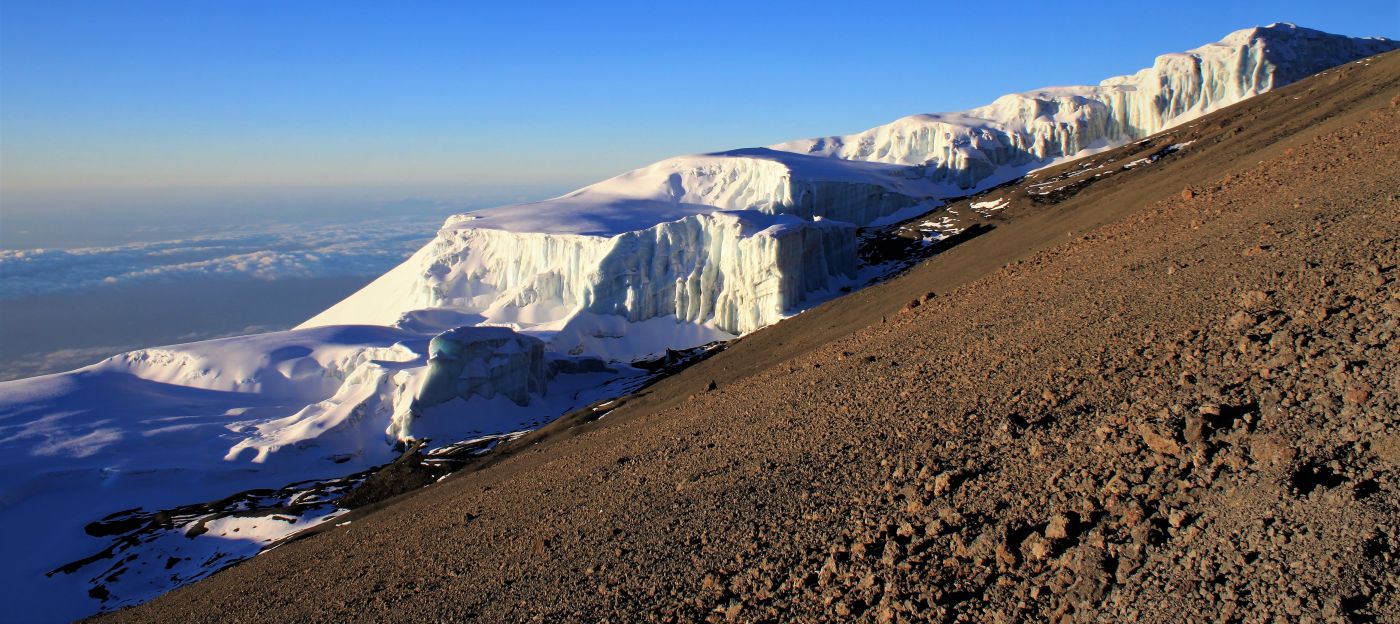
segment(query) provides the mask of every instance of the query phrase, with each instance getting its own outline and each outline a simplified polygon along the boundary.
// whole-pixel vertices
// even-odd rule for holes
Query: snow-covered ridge
[[[369,361],[410,361],[417,357],[406,343],[420,337],[392,327],[325,327],[292,333],[279,332],[213,340],[170,347],[147,348],[113,356],[99,365],[105,369],[122,371],[150,381],[219,392],[249,393],[277,399],[318,399],[335,391],[353,371]]]
[[[845,235],[817,217],[863,227],[929,210],[942,198],[967,194],[1061,160],[1124,144],[1351,59],[1396,48],[1397,42],[1384,39],[1355,39],[1284,24],[1241,30],[1190,52],[1159,56],[1152,67],[1091,86],[1049,88],[1004,96],[989,105],[965,112],[916,115],[854,135],[802,140],[774,146],[668,159],[550,200],[490,209],[450,218],[433,242],[378,281],[302,325],[308,327],[346,323],[394,324],[403,314],[426,308],[445,308],[481,316],[481,321],[526,330],[557,331],[579,314],[612,314],[632,322],[668,317],[735,335],[772,323],[796,305],[853,273],[848,245],[833,238]],[[781,238],[746,224],[753,216],[742,216],[738,225],[714,216],[725,211],[793,216]],[[583,342],[561,334],[550,339],[577,349]],[[828,256],[792,258],[790,249]],[[671,341],[651,348],[692,346]],[[788,258],[786,262],[763,265],[767,258]],[[765,242],[749,240],[757,234],[774,240]]]
[[[928,179],[971,191],[989,179],[1009,178],[1053,160],[1100,148],[1113,147],[1187,121],[1350,60],[1395,49],[1400,43],[1384,38],[1351,38],[1285,24],[1239,30],[1218,41],[1184,53],[1160,55],[1152,66],[1131,75],[1108,78],[1096,86],[1057,87],[1006,95],[986,106],[964,112],[915,115],[856,134],[801,140],[775,145],[773,149],[843,159],[926,167]]]
[[[763,148],[749,148],[711,154],[675,157],[614,177],[551,200],[489,209],[449,218],[445,227],[467,227],[522,232],[613,236],[692,215],[718,211],[750,210],[768,214],[788,214],[806,218],[823,217],[862,225],[914,204],[940,190],[906,167],[881,163],[843,163],[824,158]]]

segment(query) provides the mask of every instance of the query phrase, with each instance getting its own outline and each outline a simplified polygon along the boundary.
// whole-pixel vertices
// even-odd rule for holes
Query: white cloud
[[[292,277],[375,276],[395,266],[433,235],[437,224],[416,217],[375,219],[346,225],[316,226],[279,224],[242,232],[112,246],[65,249],[0,250],[0,300],[114,286],[143,280],[183,278],[206,275],[274,280]]]

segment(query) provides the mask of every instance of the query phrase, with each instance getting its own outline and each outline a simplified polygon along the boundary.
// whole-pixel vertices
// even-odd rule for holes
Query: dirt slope
[[[1400,621],[1400,340],[1400,53],[1305,80],[1105,158],[1127,161],[1134,153],[1192,140],[1196,143],[1152,164],[1101,178],[1054,203],[1037,202],[1019,186],[991,232],[961,245],[895,279],[758,332],[593,423],[571,419],[516,445],[485,466],[407,496],[341,527],[279,548],[151,603],[101,618],[112,621],[696,621],[1038,621],[1357,620]],[[907,302],[930,290],[939,296],[906,312]]]

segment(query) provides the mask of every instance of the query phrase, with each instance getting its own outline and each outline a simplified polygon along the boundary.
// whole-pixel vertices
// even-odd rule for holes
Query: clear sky
[[[1244,27],[1282,21],[1349,35],[1400,38],[1398,1],[984,2],[559,2],[272,2],[3,0],[0,16],[0,181],[8,192],[152,188],[217,189],[380,186],[401,189],[506,185],[578,185],[670,156],[860,130],[907,114],[969,108],[1008,92],[1050,85],[1089,83],[1147,66],[1156,54],[1193,48]]]

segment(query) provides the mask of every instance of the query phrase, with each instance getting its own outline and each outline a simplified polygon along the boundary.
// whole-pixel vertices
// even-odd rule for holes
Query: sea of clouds
[[[78,292],[148,280],[186,280],[202,276],[241,277],[269,280],[297,277],[376,276],[395,266],[434,235],[436,223],[417,216],[373,219],[346,224],[279,224],[235,229],[168,240],[140,242],[116,245],[57,249],[0,249],[0,299],[14,299],[40,295]]]

